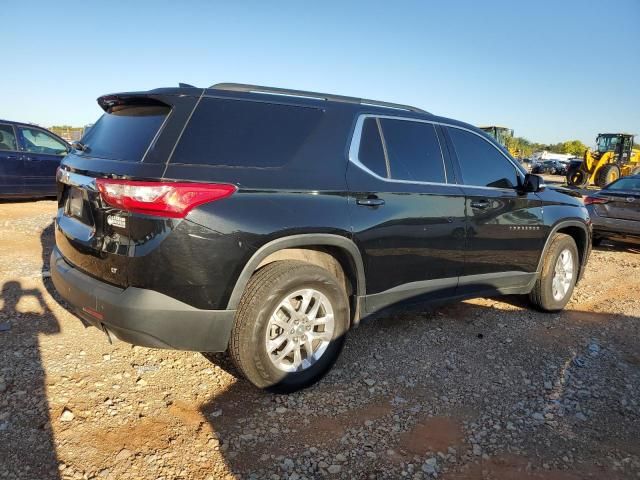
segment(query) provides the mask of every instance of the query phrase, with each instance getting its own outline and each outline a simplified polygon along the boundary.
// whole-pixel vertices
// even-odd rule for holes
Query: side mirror
[[[538,175],[527,173],[521,186],[521,191],[528,193],[533,193],[538,192],[544,190],[545,186],[544,181],[542,177]]]

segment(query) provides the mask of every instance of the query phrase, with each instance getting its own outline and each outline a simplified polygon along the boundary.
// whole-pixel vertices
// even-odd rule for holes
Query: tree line
[[[507,147],[512,151],[516,151],[518,156],[526,158],[531,156],[534,152],[546,150],[554,153],[569,154],[574,155],[581,158],[588,147],[579,140],[571,140],[554,144],[545,144],[532,142],[522,137],[513,137],[507,139]]]

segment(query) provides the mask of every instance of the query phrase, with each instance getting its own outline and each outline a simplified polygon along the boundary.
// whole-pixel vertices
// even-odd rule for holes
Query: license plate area
[[[87,225],[92,225],[92,218],[90,210],[88,207],[88,200],[86,197],[86,193],[81,189],[74,186],[69,186],[66,193],[66,199],[64,209],[64,214],[69,217],[73,218]]]

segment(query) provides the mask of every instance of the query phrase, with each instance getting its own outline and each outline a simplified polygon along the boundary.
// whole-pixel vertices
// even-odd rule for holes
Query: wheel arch
[[[552,228],[545,242],[538,264],[537,270],[538,274],[542,271],[542,265],[549,248],[551,239],[555,234],[560,233],[566,234],[572,237],[576,244],[580,258],[580,266],[578,279],[582,278],[590,251],[591,241],[591,237],[588,225],[579,220],[566,220],[558,223]]]
[[[236,310],[248,282],[255,271],[267,264],[280,260],[302,260],[325,268],[335,274],[344,285],[352,299],[352,322],[357,323],[360,317],[359,299],[365,295],[366,290],[363,260],[360,251],[353,241],[343,236],[332,234],[301,234],[278,238],[267,243],[258,249],[251,257],[242,270],[231,293],[228,304],[227,309]]]

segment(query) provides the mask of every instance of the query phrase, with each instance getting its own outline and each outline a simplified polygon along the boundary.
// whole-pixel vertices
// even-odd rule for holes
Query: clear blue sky
[[[505,124],[532,141],[553,142],[576,138],[590,145],[599,131],[629,131],[640,134],[640,0],[436,1],[393,1],[378,2],[322,1],[188,2],[117,0],[105,2],[72,1],[4,0],[0,9],[2,52],[0,117],[46,125],[91,123],[101,114],[94,99],[104,93],[172,86],[185,82],[200,86],[229,81],[321,91],[412,104],[439,114],[478,124]]]

